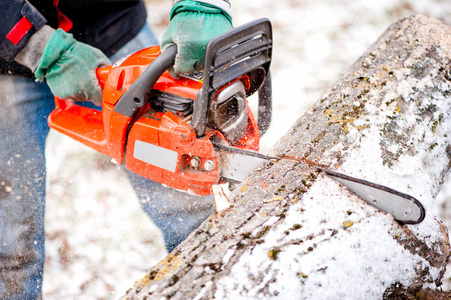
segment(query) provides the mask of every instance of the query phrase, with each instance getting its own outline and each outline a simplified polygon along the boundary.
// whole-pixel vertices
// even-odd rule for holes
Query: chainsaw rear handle
[[[128,117],[132,117],[138,108],[142,107],[149,103],[149,98],[147,95],[164,72],[170,67],[174,65],[177,49],[176,45],[172,45],[159,55],[134,82],[122,96],[114,108],[114,111]]]

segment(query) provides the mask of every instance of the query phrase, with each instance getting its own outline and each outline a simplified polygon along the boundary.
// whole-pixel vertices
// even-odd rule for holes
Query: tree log
[[[235,206],[221,219],[209,218],[166,258],[158,264],[125,295],[123,299],[269,299],[388,299],[401,290],[410,295],[419,295],[423,292],[436,293],[450,256],[450,248],[447,230],[432,214],[431,205],[449,169],[451,160],[451,103],[448,99],[451,94],[451,28],[436,20],[420,15],[401,20],[391,26],[291,129],[272,150],[274,154],[308,158],[340,172],[384,185],[417,198],[426,207],[426,219],[418,225],[400,225],[391,216],[369,205],[332,179],[309,165],[285,159],[258,167],[230,196]],[[296,98],[295,87],[291,87]]]

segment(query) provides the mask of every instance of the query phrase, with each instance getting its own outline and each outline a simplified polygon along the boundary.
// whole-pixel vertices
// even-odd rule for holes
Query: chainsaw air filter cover
[[[248,121],[246,99],[246,91],[243,83],[239,80],[228,86],[219,92],[213,100],[210,106],[208,121],[210,126],[220,131],[226,138],[229,142],[234,143],[238,141],[246,132]]]

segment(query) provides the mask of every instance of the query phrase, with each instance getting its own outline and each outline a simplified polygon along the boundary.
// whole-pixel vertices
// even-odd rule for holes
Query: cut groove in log
[[[427,209],[425,220],[421,224],[400,226],[391,216],[367,204],[338,183],[305,163],[286,160],[265,164],[253,172],[229,197],[235,206],[219,220],[209,219],[161,263],[156,266],[125,295],[124,299],[262,299],[379,299],[390,296],[396,286],[412,293],[434,289],[440,285],[450,253],[448,235],[445,227],[431,214],[431,205],[450,166],[451,110],[451,66],[451,29],[440,22],[424,16],[413,16],[393,24],[378,40],[325,94],[310,111],[304,114],[272,151],[279,156],[304,157],[346,174],[384,185],[418,198]]]

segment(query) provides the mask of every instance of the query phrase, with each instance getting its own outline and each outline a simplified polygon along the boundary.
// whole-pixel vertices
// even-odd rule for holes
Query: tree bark
[[[450,247],[446,228],[431,214],[432,203],[450,167],[451,103],[448,99],[451,94],[451,29],[439,21],[423,16],[413,16],[393,24],[290,130],[273,149],[273,154],[304,157],[346,174],[379,183],[416,197],[426,207],[426,219],[418,225],[400,225],[391,216],[367,204],[338,183],[309,165],[288,160],[265,164],[253,172],[232,194],[233,208],[221,219],[210,218],[166,258],[157,265],[125,295],[124,299],[263,299],[388,299],[401,291],[411,296],[437,292],[450,255]],[[290,87],[296,98],[296,87]]]

